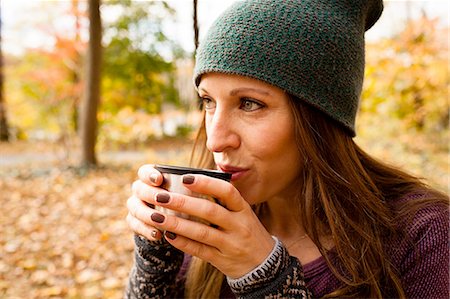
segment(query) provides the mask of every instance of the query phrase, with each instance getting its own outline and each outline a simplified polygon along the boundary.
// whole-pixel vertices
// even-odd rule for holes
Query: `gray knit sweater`
[[[387,250],[393,264],[399,273],[407,298],[449,298],[449,208],[435,205],[420,210],[408,226],[403,227],[404,235],[393,237]],[[343,285],[331,271],[327,265],[324,258],[320,258],[303,266],[299,263],[298,259],[289,255],[285,247],[278,241],[272,254],[252,277],[230,282],[231,287],[225,281],[222,287],[221,298],[299,298],[322,297]],[[165,242],[150,242],[144,238],[136,236],[135,263],[132,269],[124,298],[183,298],[184,282],[185,271],[191,259]]]

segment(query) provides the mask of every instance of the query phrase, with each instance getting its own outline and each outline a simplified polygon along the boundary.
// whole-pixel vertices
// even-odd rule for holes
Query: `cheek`
[[[249,195],[248,201],[252,203],[263,200],[264,201],[271,197],[286,194],[297,191],[298,178],[301,170],[303,160],[301,157],[295,142],[295,138],[293,130],[290,125],[286,125],[285,130],[274,129],[265,131],[270,134],[260,138],[257,143],[255,139],[255,153],[257,153],[257,177],[251,187],[243,187],[242,191]]]
[[[295,137],[293,125],[289,122],[285,122],[284,124],[276,125],[272,126],[271,130],[266,130],[267,134],[260,139],[259,145],[262,156],[264,156],[268,159],[275,161],[283,168],[283,164],[289,168],[289,164],[294,165],[298,159],[300,155],[295,141]]]
[[[302,159],[295,142],[295,138],[292,136],[280,139],[272,143],[273,147],[267,153],[267,160],[268,162],[265,166],[265,181],[271,181],[269,188],[277,190],[277,192],[289,187],[298,177],[302,166]]]

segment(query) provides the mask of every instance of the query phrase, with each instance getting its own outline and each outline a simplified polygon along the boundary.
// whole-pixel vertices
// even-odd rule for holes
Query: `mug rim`
[[[216,170],[205,169],[188,167],[168,165],[164,165],[158,164],[159,165],[154,165],[154,168],[162,173],[174,174],[178,175],[193,174],[199,174],[208,176],[224,180],[229,182],[231,180],[232,174]]]

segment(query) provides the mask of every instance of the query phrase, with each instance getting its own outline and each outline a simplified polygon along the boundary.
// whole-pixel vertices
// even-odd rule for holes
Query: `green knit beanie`
[[[345,127],[351,136],[355,136],[355,119],[362,88],[364,72],[364,34],[379,18],[383,9],[383,0],[251,0],[236,2],[221,15],[210,28],[205,38],[200,44],[196,57],[196,64],[194,72],[194,82],[197,87],[203,73],[216,72],[248,76],[267,82],[280,88],[320,110]]]

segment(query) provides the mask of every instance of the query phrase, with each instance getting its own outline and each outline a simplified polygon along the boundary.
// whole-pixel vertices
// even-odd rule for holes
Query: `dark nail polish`
[[[164,215],[157,213],[153,213],[151,216],[151,218],[154,222],[159,223],[160,223],[164,222],[165,218]]]
[[[176,234],[168,231],[166,231],[165,234],[165,236],[171,240],[174,240],[177,236]]]
[[[147,203],[149,202],[144,202],[147,206],[153,209],[155,208],[155,205],[153,204]]]
[[[192,184],[194,182],[195,178],[194,176],[190,175],[184,175],[183,178],[183,183],[186,184]]]
[[[151,173],[153,174],[150,174],[149,179],[151,183],[156,184],[158,177],[159,176],[155,173]]]
[[[156,202],[161,203],[168,203],[170,199],[170,195],[166,193],[158,193],[156,196]]]

